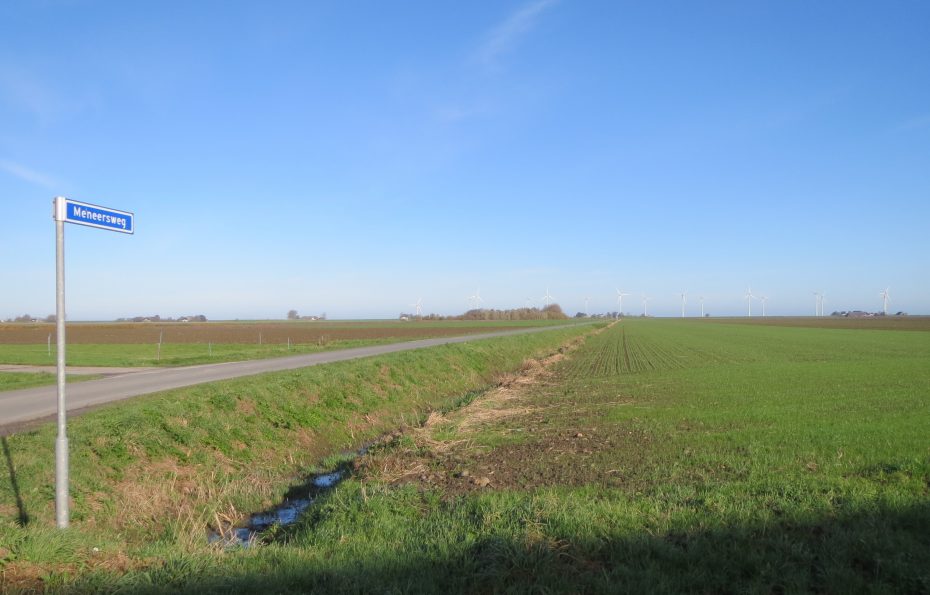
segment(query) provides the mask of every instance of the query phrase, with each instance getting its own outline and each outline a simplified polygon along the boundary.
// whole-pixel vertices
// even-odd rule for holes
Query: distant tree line
[[[297,310],[292,309],[288,311],[287,316],[287,320],[326,320],[326,314],[325,312],[320,315],[300,316]]]
[[[206,322],[208,318],[204,315],[183,316],[176,318],[166,317],[164,318],[157,314],[150,316],[139,316],[116,319],[116,322]],[[58,320],[55,314],[51,314],[42,319],[34,317],[28,314],[7,319],[2,322],[9,323],[35,323],[39,322],[50,323],[54,323]]]
[[[838,317],[851,317],[855,318],[866,317],[881,317],[887,315],[883,312],[870,312],[858,310],[854,310],[852,311],[835,311],[831,313],[831,316]],[[907,316],[907,312],[899,311],[892,315],[895,316]]]
[[[176,318],[168,317],[164,318],[157,314],[150,316],[139,316],[116,319],[116,322],[206,322],[208,318],[204,315],[184,316]]]
[[[26,314],[12,318],[2,321],[6,323],[31,323],[40,322],[53,323],[57,320],[55,315],[51,314],[42,319]]]
[[[399,318],[403,320],[471,320],[500,321],[535,320],[541,320],[545,319],[554,320],[569,319],[558,304],[552,304],[543,308],[521,308],[505,310],[491,309],[472,309],[460,315],[445,316],[436,314],[419,315],[407,313],[401,313]]]

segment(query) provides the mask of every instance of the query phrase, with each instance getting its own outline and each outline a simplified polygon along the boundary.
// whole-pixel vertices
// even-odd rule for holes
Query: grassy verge
[[[590,339],[571,357],[526,382],[515,381],[444,414],[364,458],[354,478],[341,484],[297,523],[260,548],[220,554],[191,551],[127,572],[99,568],[82,575],[74,587],[174,592],[759,592],[930,592],[930,382],[930,333],[705,325],[700,322],[626,321]]]
[[[217,553],[206,546],[206,527],[265,508],[280,500],[290,485],[298,484],[328,455],[357,446],[392,428],[420,419],[427,411],[448,406],[462,395],[494,384],[501,375],[518,368],[527,357],[551,352],[564,342],[589,331],[591,327],[576,327],[541,333],[466,343],[211,384],[132,400],[71,420],[70,427],[73,528],[64,533],[53,530],[53,460],[54,428],[50,426],[2,439],[7,471],[0,476],[0,560],[4,582],[0,589],[66,587],[76,581],[110,580],[137,566],[151,568],[155,560],[183,555],[188,560],[212,559]]]
[[[0,391],[15,390],[55,384],[58,381],[56,375],[51,373],[31,373],[9,372],[0,372]],[[100,379],[99,375],[66,375],[67,382],[77,382],[87,380]]]

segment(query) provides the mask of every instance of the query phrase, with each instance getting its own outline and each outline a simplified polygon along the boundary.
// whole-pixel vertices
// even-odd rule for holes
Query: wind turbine
[[[653,299],[643,294],[642,298],[644,310],[644,314],[643,315],[644,317],[648,316],[647,311],[647,306],[648,300]]]
[[[624,296],[628,296],[631,294],[622,292],[620,291],[622,290],[616,289],[618,305],[619,312],[618,316],[622,316],[622,299]]]
[[[684,318],[685,314],[686,292],[683,292],[680,294],[681,298],[681,317]]]
[[[820,306],[821,294],[818,292],[814,292],[813,294],[815,297],[815,316],[820,316]]]
[[[467,298],[469,303],[473,303],[473,308],[477,309],[480,305],[480,302],[484,301],[480,294],[480,286],[476,291],[474,295]]]
[[[765,305],[768,298],[765,296],[758,297],[762,303],[762,317],[766,317],[765,309]]]
[[[553,298],[554,297],[549,294],[549,290],[547,286],[546,293],[541,299],[541,300],[545,302],[547,308],[550,304]]]
[[[744,297],[748,300],[748,314],[750,318],[751,316],[751,300],[756,297],[752,293],[751,288],[750,286],[747,293]]]
[[[821,289],[820,296],[820,316],[825,316],[824,306],[825,300],[825,292]]]
[[[703,318],[705,317],[704,310],[704,297],[702,296],[698,299],[700,299],[701,309],[701,318]]]
[[[879,295],[883,298],[883,314],[887,316],[887,307],[890,300],[890,292],[889,288],[882,290]]]
[[[415,304],[410,304],[411,307],[415,307],[416,316],[421,316],[422,312],[422,298],[418,298],[418,299]]]
[[[585,316],[588,317],[589,317],[589,297],[585,297]]]

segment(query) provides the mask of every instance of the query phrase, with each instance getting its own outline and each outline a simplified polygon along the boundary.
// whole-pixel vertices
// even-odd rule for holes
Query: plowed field
[[[488,324],[478,322],[459,325],[420,323],[385,322],[380,324],[363,323],[207,323],[70,323],[67,328],[68,344],[136,344],[158,342],[183,343],[220,343],[231,344],[274,343],[316,343],[330,341],[398,339],[403,340],[499,331],[526,325]],[[0,324],[0,344],[45,344],[50,333],[55,341],[55,324]]]

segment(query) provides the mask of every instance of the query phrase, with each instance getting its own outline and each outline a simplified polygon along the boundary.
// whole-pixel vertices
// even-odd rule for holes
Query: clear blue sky
[[[69,225],[66,229],[69,319],[106,319],[139,314],[205,314],[210,318],[283,317],[288,309],[337,317],[394,317],[421,296],[425,312],[459,313],[479,285],[487,307],[514,308],[549,291],[566,311],[616,309],[615,287],[630,292],[623,309],[640,313],[645,292],[655,315],[678,315],[681,290],[689,291],[688,313],[696,314],[701,294],[711,314],[743,314],[747,287],[767,296],[769,314],[813,314],[815,289],[827,292],[826,309],[881,309],[880,289],[891,287],[891,310],[930,314],[930,3],[822,1],[645,2],[546,0],[486,2],[98,2],[48,1],[0,3],[0,317],[54,312],[54,230],[49,203],[55,194],[135,212],[137,234],[128,236]]]

